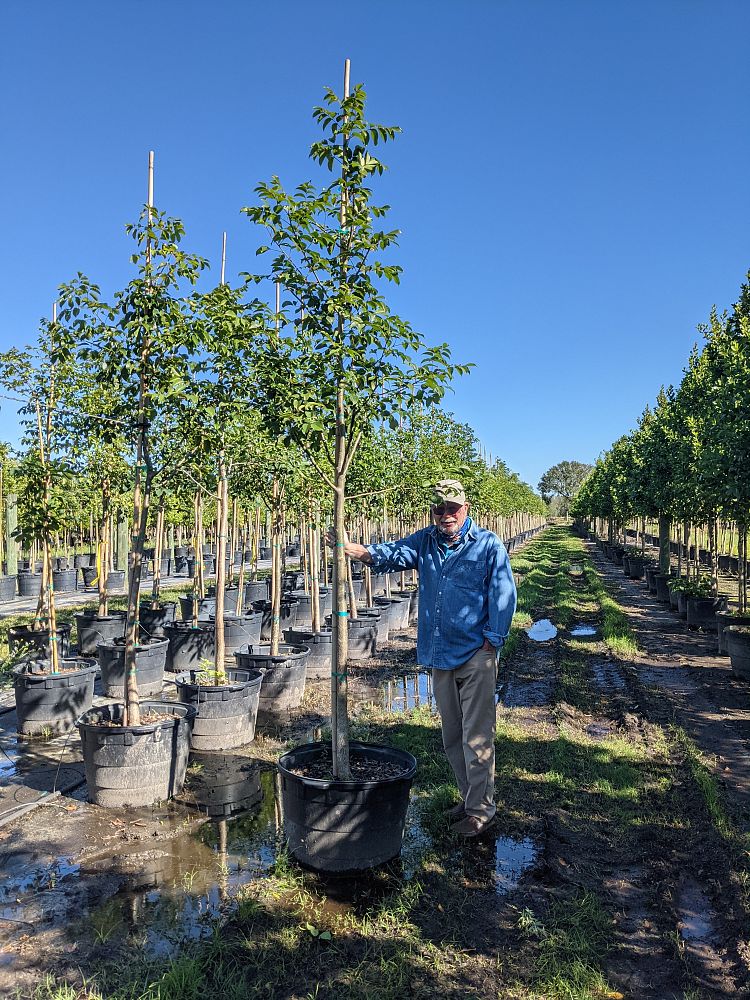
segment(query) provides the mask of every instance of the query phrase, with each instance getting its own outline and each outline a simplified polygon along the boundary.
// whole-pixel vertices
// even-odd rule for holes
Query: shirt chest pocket
[[[484,561],[462,559],[456,561],[455,565],[451,567],[448,576],[448,584],[466,590],[470,590],[481,593],[484,589],[485,575],[485,566]]]

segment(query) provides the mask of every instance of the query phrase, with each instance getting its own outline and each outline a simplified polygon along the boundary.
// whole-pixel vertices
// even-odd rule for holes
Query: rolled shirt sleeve
[[[517,597],[515,583],[507,552],[499,539],[488,554],[488,622],[483,631],[485,638],[499,650],[502,646],[509,633],[516,607]]]

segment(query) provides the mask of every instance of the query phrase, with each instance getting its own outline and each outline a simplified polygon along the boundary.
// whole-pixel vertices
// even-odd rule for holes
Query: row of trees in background
[[[750,271],[742,287],[739,299],[730,311],[720,314],[713,308],[708,323],[699,328],[705,340],[701,350],[697,345],[692,350],[679,387],[662,388],[653,407],[646,407],[634,432],[619,438],[601,458],[578,492],[570,511],[576,516],[606,520],[610,539],[628,523],[640,519],[642,532],[646,518],[659,521],[661,571],[669,572],[671,536],[676,525],[680,543],[679,552],[689,554],[698,527],[704,528],[710,554],[710,572],[714,593],[717,587],[717,555],[721,542],[721,529],[730,526],[737,538],[739,610],[747,608],[747,540],[750,511],[750,476],[746,467],[750,449]]]

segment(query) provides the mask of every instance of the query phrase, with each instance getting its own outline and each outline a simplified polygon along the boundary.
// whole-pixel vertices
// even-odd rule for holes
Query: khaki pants
[[[464,664],[453,670],[433,669],[432,674],[432,685],[437,707],[441,717],[443,745],[454,774],[468,815],[487,821],[495,815],[494,788],[496,713],[495,693],[496,685],[496,661],[494,649],[489,651],[480,649]]]

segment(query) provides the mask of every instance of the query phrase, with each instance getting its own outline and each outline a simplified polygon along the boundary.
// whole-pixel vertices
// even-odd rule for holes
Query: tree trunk
[[[709,548],[710,562],[711,584],[712,594],[715,598],[719,593],[718,564],[717,553],[717,521],[716,516],[712,514],[708,520]]]
[[[216,575],[215,650],[214,666],[215,684],[220,684],[224,676],[225,641],[224,614],[225,577],[224,566],[226,554],[228,521],[228,493],[226,463],[224,450],[222,448],[219,452],[218,463],[219,473],[217,495],[217,557],[218,563]]]
[[[281,508],[283,503],[280,482],[276,478],[273,483],[271,511],[272,580],[271,591],[271,640],[270,651],[271,655],[277,655],[280,641],[280,613],[282,582],[282,562],[281,558],[282,524]]]
[[[670,544],[670,539],[671,519],[665,515],[659,515],[659,567],[662,574],[669,575],[671,563]]]
[[[102,515],[100,531],[100,542],[97,554],[97,576],[99,603],[98,613],[99,617],[107,616],[107,582],[109,519],[110,503],[109,482],[105,481],[102,485]]]

